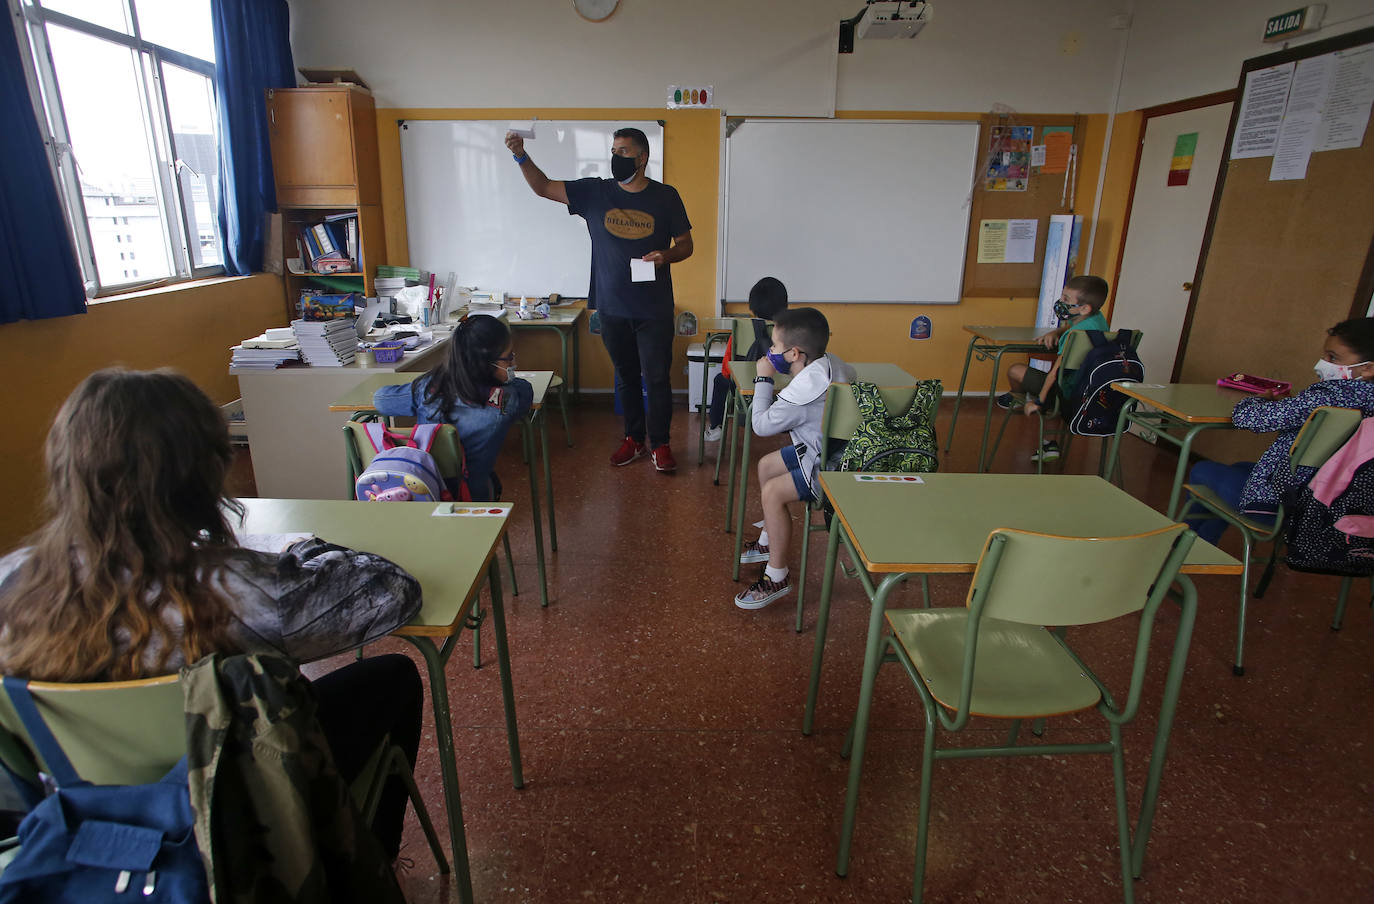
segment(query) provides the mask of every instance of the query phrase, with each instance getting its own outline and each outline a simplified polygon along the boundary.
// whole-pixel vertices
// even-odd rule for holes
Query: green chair
[[[1072,383],[1093,346],[1085,331],[1076,330],[1068,332],[1061,357],[1061,366],[1056,385],[1060,389],[1052,394],[1048,409],[1041,408],[1037,413],[1037,422],[1039,442],[1037,449],[1043,449],[1046,439],[1045,423],[1047,418],[1057,417],[1061,419],[1061,426],[1051,434],[1058,441],[1062,441],[1060,462],[1065,461],[1074,435],[1069,431],[1066,417],[1073,413],[1064,411],[1063,387]],[[1019,413],[1021,409],[1014,408],[1007,410],[992,449],[987,458],[989,470],[1011,418]],[[1103,441],[1101,451],[1101,462],[1097,473],[1102,473],[1108,451],[1108,443]],[[1138,348],[1144,332],[1135,329],[1131,348]],[[1104,334],[1108,340],[1116,340],[1117,331],[1109,331]],[[1044,460],[1037,460],[1037,473],[1043,473]]]
[[[900,661],[922,700],[925,726],[912,901],[921,902],[929,832],[933,766],[940,760],[1005,756],[1041,759],[1070,754],[1109,754],[1112,758],[1121,873],[1126,904],[1133,902],[1133,878],[1140,875],[1168,737],[1168,721],[1156,738],[1137,837],[1132,842],[1128,820],[1122,728],[1134,719],[1140,706],[1156,615],[1196,537],[1185,525],[1176,524],[1141,535],[1104,538],[1061,537],[1003,528],[992,532],[982,555],[964,609],[889,610],[885,615],[892,632],[885,637],[884,661]],[[1125,618],[1136,638],[1129,688],[1120,703],[1065,639],[1067,626],[1092,624]],[[1017,745],[1020,723],[1095,709],[1107,725],[1109,738],[1096,742]],[[1177,702],[1196,612],[1196,594],[1184,577],[1180,597],[1181,610],[1166,679],[1161,711],[1171,714]],[[964,731],[972,716],[1010,720],[1008,740],[1002,745],[937,748],[939,733]],[[840,873],[845,873],[854,814],[848,811],[842,831]]]
[[[564,379],[559,374],[554,374],[549,385],[549,392],[557,392],[560,412],[565,432],[566,447],[572,448],[573,442],[567,410],[566,396],[567,392]]]
[[[30,682],[29,689],[43,718],[79,776],[95,784],[144,784],[158,781],[186,754],[186,722],[182,688],[177,674],[147,679],[104,683],[66,683]],[[387,779],[394,774],[402,780],[442,874],[450,868],[403,751],[386,739],[379,745],[349,790],[365,820],[371,821]],[[7,695],[0,691],[0,757],[13,774],[36,785],[39,771],[47,772],[47,766],[34,751],[30,740]]]
[[[859,424],[859,410],[849,383],[833,383],[828,387],[822,422],[822,433],[828,446],[849,441]],[[828,529],[822,500],[811,501],[806,507],[803,522],[801,551],[797,585],[797,604],[795,629],[798,634],[802,632],[804,599],[810,538],[814,531],[824,531]],[[922,386],[931,381],[922,381],[913,386],[879,387],[889,414],[905,413],[916,399]],[[928,577],[922,574],[921,581],[924,601],[929,606]],[[814,519],[816,513],[823,516],[819,522]],[[827,461],[822,463],[823,470],[828,465]]]
[[[730,321],[732,357],[742,361],[755,340],[752,316],[726,318]],[[727,398],[722,424],[729,432],[730,440],[730,459],[732,466],[735,460],[738,440],[738,426],[751,430],[751,424],[734,425],[734,419],[737,402],[736,394],[733,390]],[[724,455],[724,435],[723,433],[715,469],[714,484],[719,485],[720,470]],[[733,496],[727,493],[726,517],[727,533],[730,529],[730,516],[733,509]],[[734,474],[727,476],[731,483],[731,493],[734,489]],[[771,338],[771,322],[765,328]]]
[[[1189,495],[1178,519],[1220,519],[1237,528],[1241,534],[1243,549],[1235,660],[1232,671],[1237,677],[1244,674],[1243,649],[1252,548],[1259,543],[1270,542],[1275,543],[1269,566],[1277,556],[1277,547],[1284,528],[1285,514],[1281,505],[1271,522],[1235,510],[1205,486],[1184,484]],[[1350,438],[1359,425],[1363,413],[1356,409],[1324,407],[1314,410],[1302,427],[1290,450],[1289,461],[1290,469],[1319,467]],[[1338,629],[1353,578],[1346,577],[1342,582],[1334,627]],[[1261,597],[1268,581],[1266,575],[1254,594]]]
[[[355,482],[367,468],[376,454],[366,433],[365,423],[378,418],[374,412],[358,412],[343,427],[344,438],[349,471],[348,499],[355,499]],[[441,475],[450,484],[461,478],[463,457],[456,430],[452,425],[442,425],[430,450]],[[473,632],[474,645],[473,658],[474,668],[480,668],[481,660],[480,625],[485,612],[479,611],[469,618],[468,625]],[[513,595],[519,594],[509,536],[504,532],[502,538]],[[408,428],[391,428],[404,431]]]
[[[700,402],[698,407],[699,423],[698,465],[703,464],[706,444],[705,435],[707,427],[711,386],[711,351],[716,344],[723,344],[732,337],[735,318],[711,317],[701,320],[700,331],[704,337],[703,344],[703,360]],[[727,409],[730,400],[727,396]],[[723,419],[722,426],[727,422]]]

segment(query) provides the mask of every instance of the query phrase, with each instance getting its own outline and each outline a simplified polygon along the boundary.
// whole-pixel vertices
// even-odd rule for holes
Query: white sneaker
[[[704,434],[704,440],[707,442],[716,442],[720,440],[723,434],[723,426],[712,427],[708,426]]]

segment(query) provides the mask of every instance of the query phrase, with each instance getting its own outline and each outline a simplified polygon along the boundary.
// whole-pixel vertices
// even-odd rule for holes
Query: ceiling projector
[[[932,18],[932,3],[906,0],[870,0],[863,11],[855,27],[855,36],[860,39],[913,39]]]

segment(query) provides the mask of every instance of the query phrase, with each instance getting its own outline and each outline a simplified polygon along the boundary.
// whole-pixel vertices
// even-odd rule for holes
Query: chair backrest
[[[732,332],[732,355],[738,359],[744,360],[755,341],[754,319],[750,315],[733,319]],[[772,324],[765,321],[765,334],[771,337]]]
[[[1157,604],[1174,579],[1195,536],[1183,524],[1174,524],[1139,535],[1098,538],[1063,537],[1007,528],[994,529],[981,556],[966,603],[976,616],[1027,624],[1061,626],[1090,624],[1109,620]]]
[[[141,784],[159,781],[185,753],[185,719],[182,688],[177,674],[135,681],[73,684],[30,682],[29,689],[44,720],[80,777],[95,784]],[[14,773],[33,782],[35,762],[45,773],[49,769],[37,754],[7,694],[0,690],[0,756]]]
[[[1362,410],[1324,406],[1314,410],[1303,425],[1290,450],[1290,464],[1294,467],[1320,467],[1342,446],[1348,441],[1360,424],[1363,414]]]
[[[370,464],[376,453],[368,437],[365,423],[351,419],[343,428],[347,459],[349,467],[349,485],[346,498],[353,499],[356,480]],[[441,425],[430,451],[441,475],[447,483],[460,479],[463,472],[463,455],[456,429],[453,425]],[[408,428],[390,428],[397,432],[405,432]]]
[[[1066,335],[1064,350],[1061,357],[1061,372],[1067,375],[1080,369],[1086,356],[1093,347],[1086,330],[1071,330]],[[1143,331],[1134,329],[1131,344],[1132,349],[1138,349],[1143,336]],[[1104,331],[1104,337],[1110,341],[1114,341],[1118,335],[1118,330]]]
[[[833,383],[828,387],[822,425],[824,436],[828,439],[850,440],[860,421],[860,413],[852,390],[849,383]],[[880,387],[879,391],[889,414],[896,416],[906,412],[915,400],[920,384],[910,386]]]

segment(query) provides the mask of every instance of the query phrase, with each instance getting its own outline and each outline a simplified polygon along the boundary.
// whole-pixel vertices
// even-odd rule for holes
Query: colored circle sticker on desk
[[[856,481],[865,482],[891,484],[902,484],[913,485],[925,483],[920,476],[896,474],[865,474],[855,474]]]

